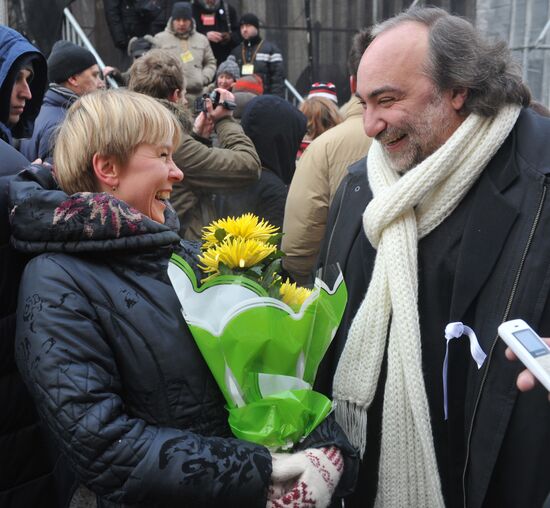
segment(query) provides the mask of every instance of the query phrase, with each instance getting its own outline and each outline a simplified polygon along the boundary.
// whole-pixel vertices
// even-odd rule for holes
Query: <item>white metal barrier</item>
[[[87,48],[94,56],[98,65],[102,71],[106,67],[103,61],[71,12],[68,8],[63,9],[64,19],[62,29],[62,39],[67,40],[76,44]],[[106,79],[111,88],[118,88],[118,84],[109,75]]]
[[[8,26],[8,0],[0,0],[0,24],[3,25]]]

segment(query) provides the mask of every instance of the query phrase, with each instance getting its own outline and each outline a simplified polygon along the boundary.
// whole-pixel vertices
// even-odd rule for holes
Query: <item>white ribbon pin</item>
[[[449,341],[452,339],[459,338],[465,334],[469,337],[470,343],[470,349],[471,355],[477,365],[478,369],[482,366],[487,356],[480,346],[475,332],[469,327],[460,322],[454,322],[446,325],[445,329],[446,347],[446,351],[443,368],[444,409],[445,419],[446,421],[448,418],[448,405],[447,382],[448,359]]]

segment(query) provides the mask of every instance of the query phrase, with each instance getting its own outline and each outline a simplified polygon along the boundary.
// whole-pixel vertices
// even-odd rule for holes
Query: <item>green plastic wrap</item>
[[[288,448],[310,433],[331,411],[331,403],[328,398],[312,389],[318,367],[329,346],[341,319],[347,299],[346,288],[340,273],[332,289],[317,279],[312,293],[297,312],[278,299],[270,298],[261,286],[248,278],[236,275],[220,275],[199,287],[192,269],[180,256],[173,255],[168,270],[168,274],[182,306],[182,313],[199,348],[226,400],[229,413],[229,425],[236,437],[277,449]]]

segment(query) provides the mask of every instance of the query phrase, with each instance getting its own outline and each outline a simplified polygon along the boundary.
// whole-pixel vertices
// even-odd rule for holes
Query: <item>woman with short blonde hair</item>
[[[61,124],[56,140],[54,152],[54,163],[57,179],[63,190],[69,194],[82,191],[95,192],[99,190],[97,181],[91,165],[95,153],[109,154],[117,158],[120,163],[125,164],[134,152],[137,146],[146,142],[156,144],[169,139],[174,147],[178,147],[181,134],[181,129],[175,117],[165,108],[159,107],[158,102],[147,96],[125,90],[101,91],[84,96],[68,110],[66,121]]]
[[[32,165],[10,184],[14,246],[35,256],[26,267],[21,283],[17,314],[16,361],[42,418],[76,478],[70,508],[99,506],[103,508],[157,507],[162,508],[233,506],[266,508],[273,461],[268,448],[231,437],[224,400],[182,316],[180,304],[166,271],[173,252],[197,266],[198,243],[182,241],[177,233],[179,225],[169,199],[173,186],[184,177],[171,158],[180,136],[176,118],[154,99],[129,91],[112,90],[87,94],[72,105],[60,130],[54,158],[60,190],[49,167]],[[316,440],[323,447],[332,436],[326,433]]]

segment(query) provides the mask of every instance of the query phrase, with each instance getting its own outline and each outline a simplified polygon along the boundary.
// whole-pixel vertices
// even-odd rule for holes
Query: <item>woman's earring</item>
[[[112,186],[112,190],[114,193],[117,189],[117,186]]]

